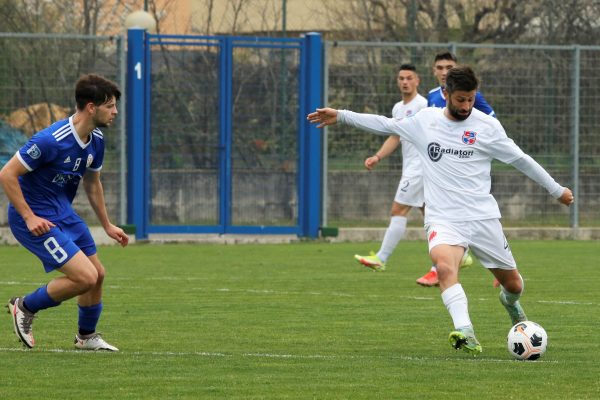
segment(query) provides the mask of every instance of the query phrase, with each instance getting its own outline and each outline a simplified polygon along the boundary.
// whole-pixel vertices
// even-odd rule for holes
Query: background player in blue
[[[446,77],[449,70],[457,65],[457,59],[455,55],[450,52],[443,52],[437,54],[434,59],[433,72],[434,75],[438,81],[439,86],[431,90],[430,91],[427,98],[427,107],[433,107],[442,108],[446,107],[446,99],[443,92],[443,88],[445,87]],[[495,113],[479,91],[477,91],[476,94],[474,108],[487,114],[495,117]]]
[[[94,241],[86,224],[72,208],[72,202],[81,179],[90,203],[106,233],[124,247],[129,239],[123,230],[110,222],[105,205],[104,195],[100,177],[104,153],[103,133],[98,128],[110,126],[117,114],[116,104],[122,94],[116,84],[98,75],[90,74],[80,77],[75,86],[76,112],[70,118],[56,122],[33,136],[0,171],[0,182],[9,200],[8,219],[11,230],[18,241],[41,260],[46,272],[58,271],[64,274],[25,296],[14,297],[7,302],[16,335],[25,346],[32,348],[35,343],[32,332],[32,321],[38,311],[57,306],[63,301],[77,296],[79,315],[78,324],[79,330],[75,338],[75,347],[81,349],[119,351],[116,347],[109,344],[95,331],[102,309],[102,287],[105,271],[97,255]]]
[[[446,77],[449,70],[457,65],[457,58],[453,53],[446,51],[437,54],[434,59],[433,69],[433,73],[438,81],[439,86],[429,91],[427,99],[427,107],[446,108],[446,98],[443,92],[446,84]],[[439,285],[439,281],[436,267],[432,266],[428,272],[415,281],[422,286],[435,286]],[[475,96],[474,108],[484,113],[495,117],[495,113],[491,107],[478,90]],[[466,255],[464,265],[467,266],[471,264],[472,260],[470,256]],[[496,287],[496,279],[494,285]]]

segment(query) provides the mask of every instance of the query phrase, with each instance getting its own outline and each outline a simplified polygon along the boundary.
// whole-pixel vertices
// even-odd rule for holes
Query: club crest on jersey
[[[35,144],[32,146],[27,150],[27,154],[33,159],[38,159],[41,155],[41,151],[37,145]]]
[[[89,153],[87,159],[86,164],[86,168],[90,166],[92,164],[93,160],[93,156],[90,154]]]
[[[462,139],[463,143],[469,145],[473,145],[476,141],[476,137],[477,133],[473,131],[465,131],[463,134]]]

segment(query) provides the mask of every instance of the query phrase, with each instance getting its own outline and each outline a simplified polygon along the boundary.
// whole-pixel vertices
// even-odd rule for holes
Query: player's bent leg
[[[439,285],[439,278],[437,270],[437,266],[432,266],[429,272],[417,279],[416,283],[422,286],[428,287],[437,286]],[[473,260],[469,253],[467,248],[467,250],[465,250],[460,262],[460,268],[465,268],[471,266],[473,262]]]
[[[528,319],[519,301],[524,288],[524,284],[521,276],[517,269],[509,270],[504,270],[496,268],[489,270],[493,273],[500,284],[501,290],[499,295],[499,299],[509,315],[512,325],[528,320]]]
[[[86,292],[78,296],[79,317],[78,322],[79,331],[75,336],[74,344],[76,348],[81,350],[104,351],[120,351],[117,347],[106,342],[100,333],[96,332],[96,327],[103,309],[102,298],[102,287],[105,275],[105,269],[95,253],[88,257],[98,273],[98,278],[95,285]]]
[[[102,297],[102,289],[103,283],[105,276],[105,268],[104,268],[96,254],[88,257],[89,260],[92,264],[97,273],[97,277],[93,286],[89,288],[89,290],[83,293],[78,296],[78,304],[82,306],[88,306],[92,305],[97,304],[101,301]]]
[[[431,258],[433,263],[436,267],[438,276],[440,289],[442,292],[451,286],[452,286],[458,282],[458,273],[460,261],[464,253],[464,248],[457,245],[440,244],[432,248],[430,252]]]
[[[87,292],[96,285],[98,278],[98,273],[96,268],[85,254],[80,251],[65,264],[57,270],[66,276],[53,279],[48,285],[48,294],[57,301],[63,301]]]

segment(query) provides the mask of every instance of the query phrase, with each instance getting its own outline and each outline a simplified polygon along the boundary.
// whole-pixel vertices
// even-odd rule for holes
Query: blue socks
[[[49,295],[47,291],[47,286],[43,286],[31,293],[26,295],[23,300],[23,307],[28,311],[34,314],[41,310],[57,306],[62,303],[54,301]],[[84,306],[78,305],[79,311],[79,334],[84,335],[94,333],[102,311],[103,307],[102,303],[90,306]]]
[[[98,321],[103,307],[102,303],[90,306],[84,306],[78,305],[79,309],[79,323],[78,321],[80,335],[87,335],[95,332]]]
[[[58,306],[61,303],[53,300],[49,295],[47,291],[47,285],[37,289],[33,292],[25,296],[23,301],[23,305],[26,309],[32,313],[36,313],[40,310]]]

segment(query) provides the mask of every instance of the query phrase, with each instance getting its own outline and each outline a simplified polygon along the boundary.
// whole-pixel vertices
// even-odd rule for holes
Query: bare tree
[[[600,2],[593,0],[540,0],[534,1],[500,0],[350,0],[344,3],[344,7],[336,7],[337,2],[333,0],[324,0],[332,29],[328,34],[330,39],[350,39],[396,41],[442,42],[453,41],[457,42],[538,43],[556,44],[569,43],[592,44],[600,28],[597,22],[600,16]]]

